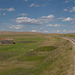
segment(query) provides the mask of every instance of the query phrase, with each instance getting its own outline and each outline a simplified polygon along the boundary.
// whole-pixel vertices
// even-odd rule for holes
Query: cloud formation
[[[73,12],[75,12],[75,6],[69,9],[64,9],[64,11]]]
[[[16,10],[12,7],[10,8],[8,8],[7,11],[11,12]]]
[[[55,31],[58,33],[61,31],[59,30]]]
[[[0,12],[0,16],[5,16],[6,14],[7,13],[3,13],[1,14]]]
[[[21,13],[23,14],[20,14],[20,16],[27,16],[29,14],[25,13]]]
[[[37,19],[25,17],[20,17],[16,19],[17,24],[18,23],[21,23],[27,25],[32,25],[41,24],[41,22]]]
[[[64,11],[68,11],[68,9],[64,9]]]
[[[43,31],[44,33],[48,33],[50,31],[45,31],[47,30]]]
[[[55,16],[53,15],[49,15],[47,16],[43,16],[39,18],[35,19],[35,18],[21,17],[16,18],[16,22],[19,23],[21,23],[27,25],[39,25],[51,22],[53,21]]]
[[[75,24],[75,18],[73,17],[68,17],[64,18],[65,17],[61,18],[57,18],[64,22],[68,22],[72,25],[73,24]]]
[[[60,24],[49,24],[45,26],[52,27],[58,27],[63,25]]]
[[[32,30],[31,32],[36,32],[36,30]]]
[[[10,8],[0,8],[0,11],[6,11],[11,12],[16,10],[12,7]]]
[[[26,2],[29,0],[24,0]]]
[[[3,16],[7,15],[5,14],[7,13],[3,13]]]
[[[13,25],[8,28],[13,29],[18,29],[16,30],[21,29],[23,28],[23,25]]]
[[[66,18],[65,18],[61,21],[65,21],[69,22],[73,20],[72,18],[68,17]]]
[[[28,6],[32,7],[39,7],[40,5],[33,3]]]
[[[65,3],[68,3],[72,0],[66,0]]]
[[[75,33],[75,30],[63,30],[64,33]]]
[[[72,7],[70,11],[71,12],[75,12],[75,7]]]
[[[54,18],[56,16],[52,15],[47,15],[49,16],[43,16],[40,18]]]

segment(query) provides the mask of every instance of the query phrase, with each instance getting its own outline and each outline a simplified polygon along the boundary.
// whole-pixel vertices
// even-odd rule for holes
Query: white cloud
[[[60,32],[60,30],[55,31],[58,32]]]
[[[32,7],[39,7],[40,5],[33,3],[28,6]]]
[[[0,8],[0,11],[8,11],[11,12],[16,10],[12,7],[10,8]]]
[[[30,25],[42,24],[41,23],[40,21],[39,23],[39,20],[32,18],[24,17],[20,17],[16,19],[16,22],[19,23]]]
[[[71,7],[73,8],[68,12],[75,12],[75,7]]]
[[[75,2],[75,0],[66,0],[65,3]]]
[[[68,17],[66,18],[65,18],[61,21],[69,21],[67,22],[74,20],[72,18]]]
[[[0,16],[5,16],[6,14],[7,13],[3,13],[1,14],[0,12]]]
[[[64,11],[68,11],[68,9],[64,9]]]
[[[48,33],[50,31],[43,31],[44,33]]]
[[[75,12],[75,6],[73,7],[68,9],[64,9],[64,11],[73,12]]]
[[[65,3],[68,3],[70,1],[65,1]]]
[[[23,25],[13,25],[8,28],[12,29],[22,29],[23,27]]]
[[[32,30],[32,32],[36,32],[36,30]]]
[[[7,11],[11,12],[16,10],[12,7],[10,8],[8,8]]]
[[[3,13],[3,16],[7,15],[5,14],[7,13]]]
[[[35,19],[35,18],[21,17],[18,17],[16,20],[17,23],[21,23],[27,25],[39,25],[51,22],[54,20],[54,16],[53,15],[49,16],[51,15],[47,16],[44,16],[43,18],[43,16],[39,18]]]
[[[43,28],[40,28],[41,31]]]
[[[25,13],[21,13],[23,14],[20,14],[20,16],[27,16],[29,14]]]
[[[75,30],[63,30],[64,33],[75,33]]]
[[[47,15],[49,16],[42,16],[42,18],[54,18],[56,16],[52,15]]]
[[[29,0],[23,0],[27,2]]]
[[[67,32],[67,30],[63,30],[63,32]]]
[[[49,24],[45,26],[52,27],[52,26],[55,27],[63,26],[60,24]]]
[[[66,0],[65,3],[69,3],[70,1],[71,0]]]

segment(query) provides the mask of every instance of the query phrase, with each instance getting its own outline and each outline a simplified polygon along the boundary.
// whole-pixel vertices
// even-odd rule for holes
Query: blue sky
[[[0,31],[23,31],[36,32],[51,33],[75,33],[75,0],[0,0]]]

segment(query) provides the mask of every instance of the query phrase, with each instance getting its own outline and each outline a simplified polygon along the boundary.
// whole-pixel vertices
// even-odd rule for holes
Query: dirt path
[[[63,39],[66,39],[73,43],[73,47],[74,53],[74,71],[73,75],[75,75],[75,39],[65,38]]]

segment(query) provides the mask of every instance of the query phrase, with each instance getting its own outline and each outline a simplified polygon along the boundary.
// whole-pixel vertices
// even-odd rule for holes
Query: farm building
[[[14,39],[6,38],[2,39],[4,38],[0,39],[0,45],[7,44],[15,44],[13,40]]]

